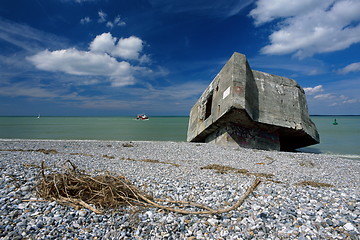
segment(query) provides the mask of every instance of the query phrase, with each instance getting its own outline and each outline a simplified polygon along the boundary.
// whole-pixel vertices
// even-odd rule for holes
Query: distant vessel
[[[40,114],[39,113],[37,118],[40,118]]]
[[[147,115],[144,114],[140,114],[136,116],[138,117],[135,119],[140,120],[148,120],[149,119]]]
[[[338,125],[337,121],[336,120],[335,118],[334,121],[332,124],[334,125]]]

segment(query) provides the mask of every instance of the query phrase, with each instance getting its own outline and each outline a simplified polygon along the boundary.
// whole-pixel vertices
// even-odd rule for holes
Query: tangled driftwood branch
[[[42,163],[42,177],[37,186],[37,191],[40,197],[49,200],[55,200],[73,206],[82,206],[98,213],[102,212],[91,206],[91,204],[99,208],[115,208],[124,205],[141,205],[141,200],[140,195],[144,195],[148,198],[153,199],[133,186],[124,176],[113,176],[109,174],[105,174],[96,176],[91,176],[77,169],[76,166],[69,161],[72,167],[72,169],[67,168],[63,173],[53,173],[45,175],[44,171],[45,167]]]
[[[96,213],[103,213],[98,209],[109,208],[116,208],[123,205],[138,206],[145,206],[156,207],[168,211],[184,214],[218,214],[228,212],[237,208],[241,205],[251,192],[253,192],[260,183],[260,179],[256,179],[252,185],[247,190],[241,198],[231,207],[219,209],[213,209],[205,205],[193,202],[178,201],[155,199],[151,196],[141,191],[137,188],[128,180],[122,176],[113,176],[108,173],[96,176],[91,176],[81,171],[72,163],[68,161],[72,168],[67,168],[64,172],[60,173],[54,172],[46,175],[44,161],[42,164],[42,177],[37,186],[37,191],[40,197],[49,200],[55,200],[61,203],[76,207],[85,207]],[[202,211],[191,211],[180,209],[189,206],[205,209]],[[166,202],[176,204],[177,208],[161,205],[156,202]]]
[[[241,198],[232,206],[227,208],[217,209],[212,209],[206,206],[197,203],[187,202],[176,202],[179,203],[183,203],[201,208],[205,209],[205,211],[189,211],[175,208],[171,207],[167,207],[162,205],[160,205],[153,201],[149,199],[148,199],[144,196],[138,196],[140,197],[145,201],[151,205],[155,207],[170,211],[179,213],[184,214],[219,214],[231,211],[236,209],[241,206],[244,201],[256,188],[259,184],[260,184],[261,180],[257,178],[254,182],[247,190]]]

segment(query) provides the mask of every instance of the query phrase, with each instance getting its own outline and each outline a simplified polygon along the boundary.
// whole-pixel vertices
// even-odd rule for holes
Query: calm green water
[[[360,116],[311,116],[311,118],[317,127],[320,137],[320,144],[300,149],[305,151],[321,153],[333,153],[348,156],[348,157],[360,159]],[[334,119],[337,121],[338,125],[333,125]]]
[[[34,117],[0,117],[0,138],[38,139],[65,139],[88,140],[124,140],[164,141],[186,141],[188,117],[153,117],[149,120],[139,121],[131,117],[42,117],[38,118]]]
[[[138,121],[131,117],[43,117],[39,118],[33,117],[0,117],[0,138],[13,139],[67,139],[90,140],[117,140],[134,141],[138,140],[153,141],[186,141],[188,117],[152,117],[147,121]],[[360,116],[312,116],[311,118],[315,123],[319,132],[321,140],[320,144],[301,149],[303,151],[321,153],[331,153],[343,155],[348,155],[353,158],[360,158]],[[332,123],[335,118],[339,124],[334,126]]]

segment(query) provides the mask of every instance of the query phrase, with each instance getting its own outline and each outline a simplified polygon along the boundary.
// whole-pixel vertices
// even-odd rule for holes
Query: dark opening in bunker
[[[211,114],[212,105],[213,99],[213,93],[211,93],[207,98],[205,109],[205,119],[207,119]]]

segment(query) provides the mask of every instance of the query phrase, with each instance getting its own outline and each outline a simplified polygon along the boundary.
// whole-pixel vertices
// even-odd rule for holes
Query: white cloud
[[[103,34],[96,36],[95,39],[91,42],[89,47],[92,52],[105,53],[111,53],[115,47],[117,38],[113,37],[110,33],[103,33]]]
[[[120,38],[113,52],[114,55],[117,56],[127,59],[138,59],[139,55],[139,54],[142,50],[143,46],[143,43],[141,39],[134,36],[132,36],[128,38]]]
[[[98,22],[102,23],[106,22],[107,16],[107,14],[101,10],[99,11],[98,12],[98,18],[99,16]]]
[[[115,26],[125,26],[126,24],[125,22],[121,20],[120,16],[116,16],[118,17],[115,17],[114,21],[108,21],[106,24],[107,27],[112,28]]]
[[[300,1],[296,0],[271,0],[273,1],[265,0],[258,0],[256,4],[258,6],[251,11],[249,15],[255,19],[255,24],[258,25],[268,22],[272,21],[277,18],[281,18],[297,16],[305,13],[309,11],[309,9],[322,8],[329,6],[334,0],[324,0],[320,1],[308,0],[304,0]]]
[[[0,15],[0,39],[10,44],[20,48],[28,52],[32,52],[36,51],[44,46],[53,47],[63,46],[67,41],[64,39],[54,35],[38,30],[27,25],[17,23],[3,19]]]
[[[134,73],[149,71],[148,68],[130,65],[130,63],[126,61],[120,61],[118,58],[124,59],[137,60],[141,63],[146,60],[150,60],[147,55],[140,56],[140,52],[142,51],[143,44],[142,40],[134,36],[127,38],[121,38],[118,40],[109,33],[103,33],[103,34],[96,36],[89,46],[90,51],[81,51],[74,48],[65,49],[53,51],[45,50],[27,58],[37,68],[41,70],[53,72],[62,72],[68,74],[80,76],[94,76],[105,77],[111,81],[112,86],[124,86],[134,84],[135,80]],[[93,79],[90,81],[82,81],[81,84],[97,83],[99,80]]]
[[[359,99],[351,98],[353,99],[344,98],[346,99],[343,99],[339,101],[331,103],[329,106],[333,107],[335,106],[339,106],[353,104],[359,103],[360,101]]]
[[[125,22],[121,20],[120,16],[116,16],[118,17],[115,17],[114,22],[113,21],[114,25],[120,26],[124,26],[127,24]]]
[[[313,98],[314,100],[323,102],[332,107],[359,103],[360,101],[358,98],[351,98],[351,97],[340,94],[326,93],[327,94],[323,94],[315,95]]]
[[[52,51],[45,50],[33,56],[26,58],[31,62],[39,69],[54,72],[62,72],[73,75],[96,76],[103,76],[108,77],[111,81],[113,86],[122,86],[134,84],[134,79],[131,65],[127,62],[123,61],[119,62],[114,58],[105,53],[96,53],[84,51],[80,51],[75,49],[65,49],[63,50]]]
[[[280,20],[279,29],[273,32],[269,38],[271,43],[260,50],[265,54],[284,54],[295,53],[296,57],[303,58],[308,57],[318,53],[330,52],[345,49],[354,44],[360,42],[360,26],[359,22],[360,18],[360,1],[356,0],[325,0],[321,1],[307,0],[300,1],[294,0],[278,0],[272,1],[258,0],[257,7],[250,12],[250,16],[254,18],[256,26],[262,24],[278,19]]]
[[[119,15],[116,16],[113,21],[108,20],[108,14],[101,10],[99,11],[98,12],[98,22],[101,23],[106,23],[105,25],[110,28],[113,28],[115,26],[125,26],[126,24],[127,23],[123,21]]]
[[[342,69],[339,70],[339,73],[344,74],[346,74],[352,72],[356,72],[360,71],[360,62],[355,62],[357,63],[353,63],[348,65]]]
[[[114,27],[114,24],[112,22],[108,21],[106,24],[107,27],[112,28]]]
[[[321,94],[314,96],[314,99],[323,100],[328,100],[332,99],[337,98],[334,94],[326,93],[328,94]]]
[[[349,99],[342,102],[345,104],[351,104],[359,102],[359,99]]]
[[[324,91],[323,86],[321,85],[317,85],[319,86],[304,88],[305,93],[308,95],[313,95],[320,92]]]
[[[313,91],[312,95],[307,92],[307,102],[309,107],[313,112],[315,108],[316,114],[350,114],[348,113],[358,114],[360,109],[359,86],[359,78],[349,79],[326,84],[326,88],[320,88],[321,85],[308,89]],[[319,90],[323,89],[323,91],[316,91],[316,89]]]
[[[80,22],[82,24],[86,24],[91,22],[91,21],[90,17],[85,17],[81,19]]]
[[[140,57],[140,53],[143,47],[143,42],[140,38],[133,36],[126,38],[121,38],[118,40],[109,33],[104,33],[99,35],[91,42],[90,46],[90,50],[94,52],[105,52],[115,57],[120,57],[124,59],[139,60],[145,61],[144,56]]]

